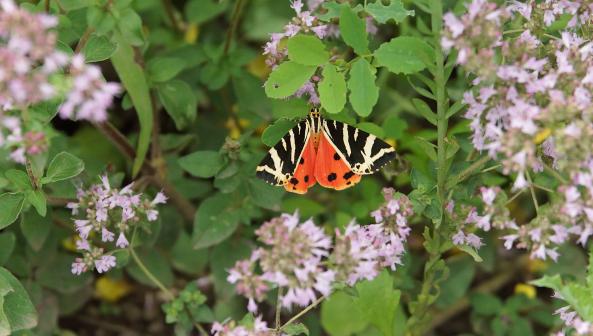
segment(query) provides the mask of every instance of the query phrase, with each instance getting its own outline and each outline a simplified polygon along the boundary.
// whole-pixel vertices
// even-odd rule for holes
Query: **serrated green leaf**
[[[269,98],[285,98],[292,95],[310,79],[317,69],[316,66],[303,65],[290,61],[286,61],[278,66],[270,75],[268,79],[264,85],[266,94]]]
[[[225,163],[219,152],[213,151],[197,151],[183,157],[179,158],[178,162],[182,169],[197,177],[207,178],[212,177],[218,173]]]
[[[89,39],[83,49],[83,53],[85,58],[85,61],[90,63],[102,61],[107,59],[111,57],[117,48],[116,44],[110,41],[110,39],[105,36],[98,36],[93,34]]]
[[[322,107],[329,113],[338,113],[343,109],[346,103],[346,82],[343,74],[338,72],[336,66],[329,64],[324,67],[322,74],[323,78],[318,86],[319,96]]]
[[[60,181],[68,179],[76,176],[81,173],[84,169],[84,162],[77,157],[67,152],[60,152],[55,156],[49,164],[47,171],[45,175],[42,179],[42,183],[51,183]]]
[[[326,331],[331,335],[350,335],[364,330],[368,326],[368,321],[365,317],[361,315],[358,309],[353,309],[355,306],[354,299],[343,291],[336,291],[327,299],[322,303],[321,310],[321,324]]]
[[[396,24],[397,23],[401,23],[407,16],[414,16],[415,14],[414,10],[406,10],[400,0],[390,0],[389,5],[383,5],[382,0],[376,0],[376,2],[368,4],[365,10],[374,17],[376,21],[383,24],[390,20],[394,20]]]
[[[2,229],[13,223],[19,215],[22,209],[24,202],[24,198],[25,198],[23,193],[5,193],[0,196],[0,209],[3,209],[0,212],[0,229]]]
[[[308,329],[304,324],[300,323],[291,323],[291,324],[281,329],[286,335],[290,336],[303,335],[303,334],[308,336],[309,335],[309,331]]]
[[[360,18],[354,10],[348,6],[342,6],[340,13],[340,19],[339,26],[341,35],[345,43],[352,47],[358,56],[359,55],[369,54],[368,46],[368,42],[366,30],[366,24],[364,20]]]
[[[382,271],[375,279],[368,281],[362,281],[355,286],[358,293],[358,297],[354,299],[356,309],[373,325],[379,329],[383,335],[393,335],[393,321],[395,317],[395,313],[399,302],[401,291],[393,289],[393,279],[387,271]]]
[[[394,38],[388,42],[382,44],[374,53],[377,61],[380,66],[387,67],[389,71],[394,73],[411,74],[423,70],[434,58],[434,50],[426,42],[419,38],[408,36],[403,36]]]
[[[316,66],[325,64],[329,59],[329,54],[325,49],[323,42],[316,37],[311,35],[305,35],[299,34],[289,39],[287,43],[288,53],[289,59],[299,64]]]
[[[360,116],[365,117],[369,115],[377,102],[379,95],[379,89],[375,82],[376,77],[375,76],[376,70],[365,58],[360,58],[352,64],[349,74],[348,87],[350,91],[350,102],[356,113]]]
[[[166,111],[175,123],[177,129],[182,129],[186,127],[194,121],[197,114],[198,105],[197,96],[186,82],[181,80],[172,80],[165,83],[158,85],[157,90],[158,96]]]

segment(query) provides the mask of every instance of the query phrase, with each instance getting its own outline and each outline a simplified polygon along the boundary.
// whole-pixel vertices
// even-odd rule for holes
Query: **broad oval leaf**
[[[197,113],[197,105],[198,103],[196,94],[192,90],[190,86],[185,81],[177,80],[172,80],[158,86],[157,89],[158,96],[160,101],[169,115],[175,123],[177,129],[185,128],[189,124],[194,121]]]
[[[224,161],[219,152],[213,151],[197,151],[178,159],[182,169],[197,177],[207,178],[212,177],[218,173],[224,164]]]
[[[377,102],[379,95],[379,89],[375,83],[375,75],[376,69],[370,65],[366,59],[361,58],[354,62],[349,73],[348,87],[350,91],[350,102],[356,113],[361,116],[364,117],[368,116]]]
[[[83,49],[83,52],[86,62],[97,62],[105,60],[111,57],[116,50],[117,49],[117,45],[105,36],[98,36],[93,34],[91,36]]]
[[[53,158],[48,167],[47,172],[45,176],[42,180],[43,183],[50,183],[65,180],[76,176],[81,173],[84,169],[84,162],[77,157],[67,152],[60,152]]]
[[[164,82],[172,79],[184,69],[185,65],[185,61],[182,59],[174,57],[157,57],[152,59],[147,63],[147,67],[148,77],[151,81],[156,82]]]
[[[403,36],[395,38],[388,42],[382,44],[374,53],[374,54],[379,65],[386,67],[393,73],[411,74],[423,70],[434,58],[434,50],[425,42],[418,37]]]
[[[352,47],[356,53],[356,54],[361,55],[368,53],[368,42],[365,21],[361,18],[358,15],[353,9],[348,6],[342,6],[340,14],[340,20],[339,24],[340,32],[345,43]]]
[[[0,267],[0,283],[8,283],[12,289],[3,298],[3,310],[10,329],[13,333],[19,330],[30,329],[36,326],[38,322],[38,316],[35,308],[27,292],[22,285],[7,269]]]
[[[338,113],[344,108],[346,101],[346,82],[343,74],[337,71],[336,66],[329,64],[324,67],[323,73],[323,78],[319,84],[318,87],[319,94],[322,107],[329,113]]]
[[[5,193],[0,196],[0,209],[3,209],[0,212],[0,229],[2,229],[13,223],[16,220],[22,209],[24,201],[24,193]]]
[[[316,66],[304,65],[296,63],[292,61],[286,61],[278,66],[270,75],[264,86],[267,96],[271,98],[285,98],[292,95],[308,81],[315,72],[317,68]]]
[[[329,54],[325,49],[324,43],[315,36],[299,34],[289,39],[287,45],[289,58],[294,62],[305,65],[321,65],[327,62],[329,58]]]

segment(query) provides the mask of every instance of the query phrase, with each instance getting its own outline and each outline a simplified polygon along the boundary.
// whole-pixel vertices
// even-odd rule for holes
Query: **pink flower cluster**
[[[442,44],[445,49],[458,50],[457,62],[468,72],[474,75],[472,90],[465,93],[464,100],[468,107],[465,117],[471,121],[472,143],[477,150],[487,152],[490,157],[501,160],[503,173],[514,177],[513,190],[535,187],[532,177],[544,170],[546,165],[557,172],[561,184],[557,193],[551,193],[551,202],[539,208],[539,215],[529,223],[520,227],[515,225],[503,226],[513,232],[504,237],[505,246],[529,249],[532,257],[542,259],[559,257],[555,247],[575,236],[584,246],[593,234],[593,185],[592,178],[593,156],[591,152],[593,145],[593,44],[586,32],[590,22],[591,5],[584,1],[511,2],[504,8],[486,0],[475,0],[467,5],[468,12],[459,18],[451,13],[445,14],[445,29]],[[564,31],[557,36],[551,35],[544,29],[561,16],[570,17]],[[472,219],[477,227],[485,228],[490,226],[482,215]],[[467,241],[462,233],[453,238],[459,243]],[[523,27],[503,32],[504,27]],[[507,217],[499,214],[504,222]]]
[[[569,306],[565,306],[555,311],[555,314],[559,315],[561,320],[563,321],[565,325],[567,330],[563,330],[553,335],[555,336],[576,335],[593,335],[593,325],[589,322],[583,320],[575,311],[571,311]]]
[[[510,217],[509,211],[506,207],[506,195],[500,188],[496,187],[487,188],[482,186],[479,191],[480,192],[481,210],[475,207],[461,206],[455,213],[455,203],[452,201],[448,204],[447,211],[453,220],[458,223],[457,231],[452,237],[453,243],[458,246],[466,245],[478,249],[483,245],[481,238],[473,232],[480,230],[487,232],[493,228],[501,230],[502,229],[517,228],[516,224]]]
[[[57,34],[49,29],[56,27],[58,21],[56,17],[43,14],[33,14],[21,9],[11,0],[0,0],[0,110],[18,109],[52,98],[55,94],[55,89],[49,82],[49,78],[68,62],[68,55],[56,50]]]
[[[112,105],[113,97],[121,92],[121,88],[119,84],[114,82],[107,82],[103,79],[99,66],[93,65],[85,64],[83,55],[78,54],[73,57],[70,68],[70,73],[73,83],[72,90],[67,94],[66,101],[59,107],[59,114],[63,119],[82,120],[88,120],[94,122],[103,122],[107,120],[107,109]]]
[[[260,317],[256,317],[251,325],[237,325],[236,321],[231,321],[223,323],[215,322],[211,329],[213,336],[272,336],[277,334],[274,331],[268,328],[266,322]]]
[[[263,246],[253,251],[250,259],[238,261],[229,272],[228,281],[236,285],[236,291],[249,299],[248,310],[252,312],[257,311],[257,302],[263,301],[268,291],[273,288],[284,288],[281,299],[282,307],[289,308],[295,305],[303,307],[315,301],[319,295],[328,296],[331,292],[333,283],[344,283],[350,286],[363,279],[374,279],[382,269],[387,267],[393,270],[400,264],[405,242],[410,232],[407,220],[413,213],[410,201],[405,195],[395,194],[392,189],[386,189],[384,193],[387,201],[381,208],[373,213],[378,224],[360,226],[353,223],[347,227],[344,233],[337,231],[335,242],[310,220],[300,223],[298,214],[290,215],[286,214],[265,223],[255,232]],[[261,269],[261,275],[255,271]]]
[[[82,218],[73,220],[80,239],[77,242],[77,249],[83,253],[84,258],[77,258],[72,265],[72,273],[77,275],[94,268],[100,273],[106,272],[115,265],[115,257],[104,253],[104,249],[92,246],[92,238],[94,234],[102,244],[115,242],[115,246],[124,249],[130,244],[126,235],[140,223],[142,215],[147,221],[155,221],[158,217],[157,205],[166,203],[167,197],[160,191],[152,201],[143,198],[141,194],[136,194],[132,189],[132,183],[121,189],[111,187],[107,176],[101,176],[101,184],[96,184],[85,190],[79,188],[77,192],[78,202],[67,203],[67,208],[71,209],[73,216],[82,216]]]
[[[0,112],[0,148],[3,147],[10,150],[9,159],[17,163],[25,164],[27,156],[31,156],[43,153],[47,150],[48,146],[47,138],[43,132],[31,130],[23,133],[20,119],[12,116],[4,116],[2,112]]]

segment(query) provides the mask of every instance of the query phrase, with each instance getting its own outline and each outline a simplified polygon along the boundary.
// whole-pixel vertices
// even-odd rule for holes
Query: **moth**
[[[321,116],[318,108],[312,108],[307,118],[301,121],[285,135],[272,147],[256,169],[256,176],[273,185],[284,187],[287,191],[302,194],[306,193],[308,189],[317,183],[324,187],[341,190],[351,187],[358,183],[363,175],[373,174],[396,156],[395,149],[387,143],[373,135],[352,126],[338,121],[326,119]]]

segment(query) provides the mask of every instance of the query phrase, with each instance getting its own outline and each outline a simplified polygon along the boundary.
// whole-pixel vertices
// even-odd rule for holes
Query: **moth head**
[[[317,107],[312,107],[309,114],[314,117],[318,117],[320,114],[319,108]]]

